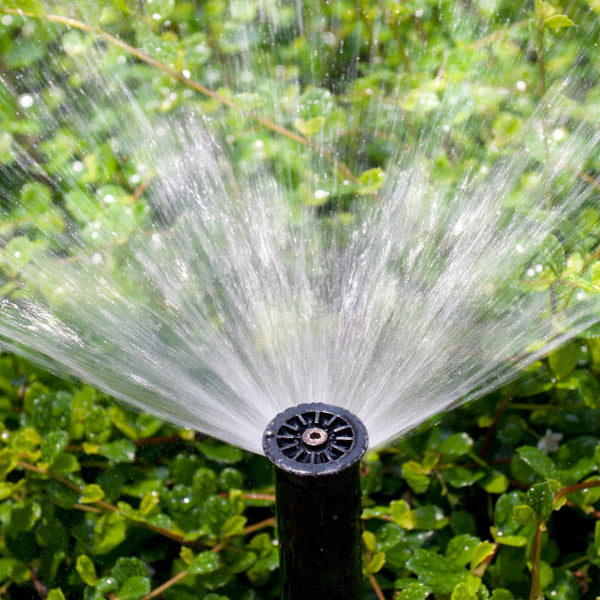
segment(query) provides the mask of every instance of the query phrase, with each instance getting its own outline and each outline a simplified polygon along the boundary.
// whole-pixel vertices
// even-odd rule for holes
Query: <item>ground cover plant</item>
[[[550,206],[560,190],[546,190],[538,165],[559,149],[571,122],[599,123],[598,2],[401,2],[305,2],[303,30],[294,30],[294,6],[253,2],[73,2],[69,7],[0,0],[0,178],[14,165],[16,145],[43,160],[49,179],[27,164],[1,201],[0,293],[5,296],[22,291],[24,267],[47,242],[47,231],[59,233],[99,222],[125,239],[150,218],[143,192],[152,181],[133,177],[128,160],[117,161],[110,150],[102,120],[90,120],[90,140],[77,140],[68,126],[50,132],[50,122],[26,91],[37,80],[49,111],[61,112],[63,99],[87,81],[74,66],[83,47],[98,44],[105,66],[118,70],[149,113],[159,114],[197,105],[222,135],[238,172],[258,172],[264,164],[289,182],[290,203],[313,205],[325,220],[351,218],[352,205],[375,201],[386,177],[385,164],[399,142],[410,146],[439,125],[434,117],[441,106],[456,106],[456,125],[431,156],[405,156],[422,162],[432,181],[451,190],[469,170],[489,169],[513,152],[533,110],[552,111],[543,101],[568,76],[575,90],[560,99],[565,126],[548,132],[548,145],[531,145],[535,164],[518,185]],[[9,598],[69,598],[251,600],[278,598],[278,561],[271,468],[265,459],[127,409],[82,382],[59,379],[10,354],[0,356],[0,471],[0,595]],[[362,467],[364,500],[365,596],[367,600],[596,598],[599,594],[600,538],[600,330],[589,329],[573,342],[528,367],[516,382],[447,417],[426,423],[418,432],[388,448],[368,453]],[[577,291],[600,294],[600,199],[598,195],[548,238],[550,260],[522,282],[523,288],[567,300]],[[85,196],[62,189],[58,178],[71,163]],[[600,189],[600,168],[594,155],[577,176]],[[401,140],[386,135],[386,123],[400,113],[407,123]],[[330,136],[341,136],[336,157],[313,150]],[[277,52],[277,68],[271,74],[261,67],[261,52]],[[241,34],[253,19],[264,24],[264,36],[249,37]],[[49,69],[57,73],[63,87],[42,88]],[[278,43],[274,50],[265,46],[274,23]],[[301,114],[285,109],[300,104]],[[281,111],[273,114],[274,96]]]

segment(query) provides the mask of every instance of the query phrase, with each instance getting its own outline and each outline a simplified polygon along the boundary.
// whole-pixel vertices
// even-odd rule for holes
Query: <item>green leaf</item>
[[[424,530],[432,530],[444,528],[448,525],[448,521],[440,508],[434,505],[427,505],[418,507],[412,511],[412,516],[415,529]]]
[[[153,490],[146,493],[142,499],[140,503],[139,511],[141,516],[145,517],[149,515],[152,511],[158,504],[160,500],[159,493]]]
[[[527,544],[527,538],[523,536],[506,534],[494,527],[491,527],[490,530],[494,539],[497,544],[504,545],[514,547],[521,547]]]
[[[367,551],[372,552],[376,551],[377,544],[377,540],[375,535],[372,531],[364,530],[362,536],[363,542]]]
[[[424,468],[421,464],[415,461],[408,461],[402,465],[402,475],[408,484],[416,494],[422,494],[426,492],[430,484],[429,469]]]
[[[380,168],[374,168],[363,172],[358,179],[358,194],[363,195],[367,195],[375,192],[381,188],[385,181],[385,172]]]
[[[514,600],[514,596],[509,590],[498,588],[493,591],[490,600]]]
[[[241,515],[235,515],[226,520],[221,529],[221,533],[223,537],[231,537],[242,534],[247,522],[247,518]]]
[[[96,584],[97,578],[95,567],[93,561],[86,555],[81,555],[77,558],[76,565],[76,569],[82,580],[85,584],[89,586],[93,586]]]
[[[595,376],[586,371],[583,376],[579,377],[578,382],[578,392],[585,405],[593,409],[600,408],[600,384]]]
[[[206,439],[198,443],[198,447],[202,453],[207,459],[223,464],[234,464],[241,461],[243,458],[243,454],[241,450],[235,447],[221,443],[211,439]]]
[[[295,119],[293,123],[295,128],[303,135],[308,138],[312,137],[314,135],[320,131],[326,123],[326,119],[322,116],[318,116],[308,120],[300,119]]]
[[[49,590],[47,597],[46,595],[46,600],[65,600],[65,596],[60,588],[56,588]]]
[[[207,574],[216,571],[220,566],[220,560],[219,555],[210,551],[206,551],[198,554],[194,559],[193,563],[189,569],[192,574],[201,575]]]
[[[442,472],[444,478],[448,484],[456,488],[468,487],[472,485],[483,478],[484,478],[485,474],[482,470],[471,469],[457,465],[456,466],[452,466]]]
[[[504,493],[508,488],[509,482],[507,477],[499,471],[495,470],[490,470],[478,483],[483,489],[489,493],[498,494]]]
[[[466,569],[458,567],[455,563],[444,557],[430,550],[418,548],[409,559],[406,564],[406,568],[418,575],[420,581],[429,587],[431,587],[434,592],[444,594],[450,594],[457,585],[466,581],[469,574]]]
[[[543,21],[543,26],[550,29],[555,32],[561,31],[561,29],[575,26],[575,24],[567,15],[561,14],[557,14],[548,18]]]
[[[386,556],[385,552],[380,552],[373,555],[373,556],[367,565],[366,568],[368,574],[375,574],[382,569],[384,565],[386,560]]]
[[[402,589],[396,597],[396,600],[425,600],[429,597],[432,592],[430,588],[423,584],[419,582],[410,582]]]
[[[89,484],[84,487],[82,491],[81,502],[85,504],[89,504],[94,503],[104,498],[104,493],[100,486],[96,484]]]
[[[477,545],[477,547],[473,551],[471,559],[471,569],[475,569],[477,567],[485,560],[489,557],[493,555],[496,551],[497,546],[493,543],[488,541],[484,541]]]
[[[528,505],[521,505],[515,507],[513,511],[513,517],[516,522],[525,525],[536,525],[538,522],[538,516],[532,507]]]
[[[395,522],[406,529],[414,529],[414,517],[409,505],[406,501],[401,499],[401,500],[392,501],[390,504],[390,515]]]
[[[116,562],[111,571],[111,576],[121,585],[125,583],[130,578],[138,576],[145,577],[147,574],[147,569],[145,563],[140,559],[136,557],[119,557]]]
[[[4,0],[2,4],[3,4],[5,8],[22,10],[21,11],[33,13],[37,15],[44,15],[46,12],[42,3],[41,0]]]
[[[552,4],[543,0],[535,0],[535,15],[538,19],[542,21],[551,17],[557,13],[558,11]]]
[[[480,539],[468,534],[461,534],[451,539],[446,549],[446,557],[457,565],[463,567],[467,565],[471,559],[473,551],[480,543]]]
[[[211,495],[216,493],[217,489],[217,476],[213,470],[205,467],[197,469],[193,475],[192,488],[196,497],[202,501]]]
[[[19,236],[10,240],[2,250],[0,256],[0,262],[8,271],[14,275],[18,273],[31,261],[35,254],[36,248],[41,247],[39,243],[35,243],[31,241],[25,236]]]
[[[539,521],[547,522],[551,515],[553,510],[553,506],[554,494],[548,482],[544,481],[545,482],[538,483],[532,486],[527,493],[527,503],[534,511]]]
[[[106,554],[116,547],[125,540],[126,534],[126,520],[116,512],[111,512],[102,515],[95,525],[93,535],[93,553],[97,555]]]
[[[563,379],[574,370],[578,363],[579,351],[578,347],[575,344],[571,343],[551,353],[549,357],[549,364],[551,369],[558,379]]]
[[[596,521],[595,523],[594,534],[594,544],[596,552],[597,555],[600,556],[600,521]]]
[[[595,288],[600,292],[600,261],[596,261],[591,265],[590,270],[590,274],[592,283]]]
[[[457,585],[452,592],[449,600],[477,600],[478,596],[477,592],[478,586],[474,588],[472,583],[463,582]]]
[[[97,453],[115,463],[132,463],[135,459],[136,448],[134,443],[130,440],[126,439],[121,439],[111,442],[97,445]]]
[[[145,596],[150,592],[150,580],[145,576],[135,576],[128,578],[119,590],[117,595],[119,600],[139,600]]]
[[[523,446],[516,449],[516,454],[536,473],[547,479],[556,479],[560,480],[557,475],[558,471],[552,459],[537,448],[530,446]]]
[[[40,448],[41,452],[41,459],[43,463],[51,465],[66,447],[69,441],[69,436],[65,431],[59,430],[48,432],[42,441]]]
[[[455,433],[444,440],[440,448],[440,452],[447,457],[455,458],[467,454],[471,449],[473,445],[473,440],[467,433]]]

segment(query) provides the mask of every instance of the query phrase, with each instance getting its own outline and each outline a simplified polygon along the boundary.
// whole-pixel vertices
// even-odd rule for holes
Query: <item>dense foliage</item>
[[[535,165],[521,183],[532,203],[559,200],[559,187],[549,197],[538,165],[559,149],[572,121],[597,126],[600,103],[597,1],[527,5],[505,0],[478,2],[304,2],[302,30],[296,28],[296,4],[243,1],[72,2],[72,12],[54,6],[47,12],[37,0],[0,0],[0,163],[10,169],[11,194],[2,198],[0,269],[3,296],[19,289],[22,269],[53,233],[102,224],[89,233],[89,243],[106,244],[103,232],[116,230],[123,240],[148,222],[150,210],[142,195],[153,174],[135,172],[131,160],[116,161],[108,140],[111,105],[101,119],[89,118],[90,140],[81,140],[67,127],[59,127],[26,92],[51,71],[63,86],[39,90],[49,114],[60,113],[63,101],[81,86],[95,99],[103,94],[76,64],[85,46],[100,45],[102,67],[119,73],[148,112],[158,114],[197,105],[222,136],[238,172],[258,172],[264,163],[287,182],[291,202],[318,206],[325,218],[344,218],[353,203],[372,201],[386,178],[385,165],[402,144],[416,149],[398,160],[420,160],[435,183],[452,189],[467,171],[490,167],[515,151],[517,138],[527,137],[527,119],[552,87],[570,73],[574,92],[560,103],[566,125],[544,145],[531,145]],[[0,357],[0,527],[0,595],[17,598],[71,598],[248,600],[278,597],[278,562],[271,469],[266,460],[187,431],[178,431],[150,416],[133,414],[102,394],[77,382],[60,380],[10,355]],[[592,331],[529,368],[516,383],[386,449],[368,454],[363,464],[365,573],[365,598],[481,600],[596,598],[600,593],[600,339]],[[600,287],[600,201],[589,203],[551,239],[553,263],[528,284],[551,293],[561,285],[593,291]],[[433,139],[442,112],[454,126],[421,156],[417,141]],[[600,167],[591,159],[578,176],[599,188]],[[24,150],[46,167],[43,175],[30,166],[15,158]],[[336,136],[335,156],[324,151]]]

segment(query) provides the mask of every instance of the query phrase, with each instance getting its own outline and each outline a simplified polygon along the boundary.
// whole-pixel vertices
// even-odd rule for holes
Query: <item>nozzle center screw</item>
[[[313,427],[306,430],[302,435],[302,440],[305,445],[309,447],[314,448],[321,446],[327,443],[328,435],[326,431],[317,427]]]

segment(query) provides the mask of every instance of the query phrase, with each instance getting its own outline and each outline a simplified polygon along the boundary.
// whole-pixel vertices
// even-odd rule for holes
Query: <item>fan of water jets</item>
[[[581,126],[570,134],[544,164],[542,193],[516,192],[522,176],[531,166],[526,149],[485,174],[471,172],[452,193],[431,184],[415,153],[411,168],[389,166],[387,183],[377,196],[355,208],[351,220],[335,221],[290,204],[286,184],[268,175],[235,171],[197,112],[150,118],[115,74],[103,75],[93,50],[81,67],[84,73],[94,72],[104,93],[92,98],[72,91],[60,112],[45,110],[37,90],[26,91],[50,131],[67,122],[84,140],[90,119],[105,119],[115,157],[128,157],[141,174],[151,174],[144,227],[125,235],[99,219],[58,234],[47,225],[47,250],[40,239],[27,264],[19,264],[20,246],[9,242],[19,231],[4,235],[5,261],[19,263],[14,283],[0,303],[0,344],[49,367],[73,374],[138,408],[259,453],[263,429],[277,412],[301,402],[318,401],[347,408],[363,419],[374,447],[387,443],[426,419],[504,382],[531,361],[593,323],[600,313],[599,301],[580,264],[571,267],[572,279],[555,277],[560,243],[551,233],[594,198],[594,189],[575,175],[598,149],[599,131]],[[43,175],[45,170],[25,148],[13,147],[13,164],[2,168],[2,193],[7,199],[24,173]],[[533,116],[529,128],[568,127],[547,110]],[[448,107],[439,108],[439,130],[424,141],[420,152],[438,144]],[[57,183],[62,190],[77,190],[71,164],[66,166]],[[543,193],[551,188],[556,199],[550,203]],[[401,164],[411,163],[405,149]],[[55,82],[44,80],[45,90]]]

